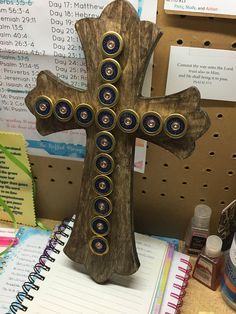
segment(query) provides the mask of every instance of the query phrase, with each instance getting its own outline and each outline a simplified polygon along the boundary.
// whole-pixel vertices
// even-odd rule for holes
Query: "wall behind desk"
[[[202,100],[201,105],[208,114],[211,120],[211,126],[207,133],[196,142],[196,149],[188,159],[180,160],[170,153],[159,147],[149,143],[147,151],[147,158],[145,174],[134,173],[134,199],[135,227],[137,231],[183,238],[188,223],[193,213],[194,207],[201,202],[208,205],[214,210],[211,222],[211,231],[215,233],[221,210],[236,197],[236,107],[234,102],[210,101]],[[163,0],[159,0],[157,22],[164,34],[155,50],[153,74],[152,95],[157,96],[164,95],[168,66],[170,46],[175,45],[219,49],[235,50],[236,34],[236,20],[202,17],[167,15],[163,9]],[[37,182],[37,197],[36,204],[38,217],[60,219],[73,214],[77,208],[81,177],[83,169],[83,162],[69,161],[57,159],[30,156],[32,170]]]

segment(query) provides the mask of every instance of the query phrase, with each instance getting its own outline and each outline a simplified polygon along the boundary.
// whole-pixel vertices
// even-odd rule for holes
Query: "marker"
[[[0,237],[0,246],[6,247],[13,244],[14,245],[19,243],[19,239],[18,238],[10,237]]]

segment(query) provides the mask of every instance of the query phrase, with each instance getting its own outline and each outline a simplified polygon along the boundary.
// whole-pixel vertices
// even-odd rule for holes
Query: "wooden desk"
[[[235,311],[228,306],[224,301],[221,295],[220,289],[213,291],[201,284],[193,278],[190,278],[188,286],[186,290],[186,295],[184,298],[184,303],[181,309],[181,314],[197,314],[200,312],[212,312],[215,314],[235,314]],[[52,220],[45,219],[39,220],[51,229],[57,224],[61,222]],[[0,227],[11,227],[10,223],[0,221]],[[191,258],[192,266],[195,262],[195,258]]]

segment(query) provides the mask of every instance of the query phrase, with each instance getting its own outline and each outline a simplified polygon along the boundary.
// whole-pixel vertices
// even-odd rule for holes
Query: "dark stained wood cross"
[[[91,277],[98,283],[106,282],[114,273],[129,275],[137,271],[139,263],[135,245],[132,204],[132,181],[135,141],[136,137],[152,142],[168,150],[181,158],[187,158],[194,150],[195,142],[209,127],[209,120],[207,114],[199,108],[200,94],[194,87],[169,96],[148,98],[140,96],[146,70],[152,53],[162,34],[155,23],[140,20],[137,13],[130,3],[124,0],[116,0],[106,7],[99,18],[87,18],[77,21],[76,26],[86,57],[88,81],[86,91],[77,89],[65,83],[48,71],[42,71],[37,77],[37,86],[26,96],[26,104],[37,119],[37,129],[43,136],[64,130],[84,128],[87,134],[87,149],[80,192],[78,211],[72,233],[64,251],[69,258],[78,263],[84,264]]]

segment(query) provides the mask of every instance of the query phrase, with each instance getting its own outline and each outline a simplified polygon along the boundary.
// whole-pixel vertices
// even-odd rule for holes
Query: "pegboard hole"
[[[210,156],[214,156],[215,154],[215,152],[210,152],[209,154]]]
[[[191,168],[189,166],[185,166],[184,169],[189,170]]]
[[[203,187],[206,188],[208,187],[208,184],[204,184]]]
[[[72,181],[68,181],[68,184],[73,184],[73,182]]]
[[[183,40],[182,39],[178,39],[177,42],[178,45],[183,45]]]
[[[236,159],[236,154],[233,154],[232,157],[234,159]]]
[[[233,42],[231,46],[233,49],[236,49],[236,42]]]
[[[200,202],[205,202],[205,199],[200,199]]]
[[[163,197],[167,195],[164,193],[159,194]]]
[[[208,168],[207,167],[206,172],[210,173],[211,171],[212,173],[212,169]]]
[[[146,191],[144,190],[141,191],[143,192],[141,193],[146,194]]]
[[[32,178],[35,180],[39,179],[35,176]]]
[[[225,205],[225,201],[221,201],[220,203],[221,205]]]
[[[66,168],[68,171],[72,169],[70,167],[66,167]]]
[[[55,179],[51,178],[50,180],[51,182],[55,182]]]
[[[34,163],[30,163],[31,166],[34,166]]]
[[[148,165],[148,162],[146,160],[145,165]]]
[[[162,182],[167,182],[167,180],[166,179],[162,179]]]
[[[185,181],[181,183],[184,185],[186,185],[188,183]]]
[[[180,199],[184,199],[186,198],[182,195],[181,194]]]
[[[166,162],[165,164],[162,165],[167,168],[169,166]]]
[[[228,191],[229,189],[229,187],[227,186],[223,188],[225,189],[223,190]]]
[[[217,118],[222,119],[223,118],[223,114],[222,113],[218,113],[220,114],[217,114]]]
[[[205,42],[204,40],[204,45],[205,47],[209,47],[211,44],[212,43],[208,40],[206,40]]]
[[[49,168],[53,168],[53,166],[52,165],[48,165]]]
[[[144,177],[141,178],[144,180],[146,180],[148,178],[144,176]]]
[[[221,135],[218,133],[214,133],[213,136],[215,138],[217,138]]]
[[[231,169],[229,172],[228,170],[228,175],[230,176],[234,175],[234,173]]]

